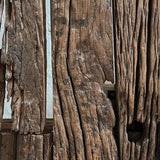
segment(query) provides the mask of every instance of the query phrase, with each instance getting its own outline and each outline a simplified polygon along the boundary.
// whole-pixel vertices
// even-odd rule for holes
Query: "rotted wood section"
[[[159,128],[157,128],[160,118],[160,114],[159,110],[160,104],[160,90],[159,63],[160,48],[159,50],[160,42],[160,2],[157,0],[146,0],[142,1],[136,0],[137,1],[128,0],[130,1],[122,0],[114,0],[114,15],[115,39],[116,61],[117,97],[118,109],[119,121],[118,119],[119,127],[119,143],[120,159],[125,160],[133,159],[131,160],[139,159],[143,160],[148,159],[159,159],[158,155],[159,151]]]

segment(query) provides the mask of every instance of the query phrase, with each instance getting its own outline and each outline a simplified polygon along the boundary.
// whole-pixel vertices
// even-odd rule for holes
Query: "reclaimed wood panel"
[[[112,130],[115,124],[115,118],[112,106],[102,89],[106,80],[113,82],[113,63],[112,40],[112,24],[111,1],[102,1],[100,2],[84,0],[78,1],[56,1],[52,0],[51,4],[52,12],[52,16],[51,20],[52,24],[52,40],[53,62],[54,92],[54,103],[53,107],[54,112],[53,139],[53,159],[117,159],[117,149]]]
[[[5,35],[8,42],[8,52],[3,55],[5,57],[3,60],[7,66],[7,72],[6,70],[8,85],[7,87],[8,91],[8,98],[12,97],[12,101],[11,105],[12,109],[12,118],[13,122],[12,125],[12,130],[16,131],[20,131],[21,134],[34,133],[38,134],[42,132],[45,124],[45,38],[44,7],[43,0],[38,1],[34,0],[30,1],[17,0],[13,0],[12,3],[8,0],[6,0],[6,22]],[[2,48],[7,48],[4,44]]]
[[[114,17],[115,41],[116,61],[117,97],[119,120],[119,142],[120,158],[121,160],[134,159],[155,159],[155,150],[157,143],[157,126],[157,122],[159,122],[159,98],[160,94],[159,89],[159,56],[160,52],[159,48],[160,42],[160,36],[159,32],[160,28],[160,4],[158,0],[146,0],[142,1],[136,0],[137,1],[129,0],[114,0]]]

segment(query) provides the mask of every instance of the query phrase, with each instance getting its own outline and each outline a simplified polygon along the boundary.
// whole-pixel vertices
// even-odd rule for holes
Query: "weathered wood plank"
[[[115,32],[116,67],[116,75],[117,83],[116,87],[117,91],[117,98],[119,114],[119,138],[120,159],[126,160],[130,157],[137,159],[155,159],[155,153],[157,129],[157,112],[159,107],[158,103],[159,95],[159,50],[160,38],[159,33],[160,25],[159,27],[160,13],[160,5],[158,0],[150,0],[138,1],[128,0],[130,1],[122,0],[114,0],[114,16]],[[131,151],[132,152],[127,152],[127,146],[130,140],[132,144]],[[140,136],[139,140],[136,138]],[[132,155],[127,155],[129,153]]]
[[[53,147],[52,141],[52,137],[50,133],[46,134],[44,134],[43,137],[43,160],[51,160],[52,158],[52,145]]]
[[[13,133],[1,132],[0,135],[0,159],[3,160],[10,160],[15,159],[16,147],[16,135]]]
[[[103,83],[107,80],[113,82],[113,63],[112,40],[112,28],[111,1],[106,2],[102,0],[101,2],[89,1],[52,1],[52,30],[53,64],[54,90],[54,114],[53,137],[53,159],[117,159],[117,149],[113,135],[112,130],[115,124],[115,118],[112,106],[102,89],[103,87]]]
[[[76,159],[76,157],[79,159],[84,159],[84,149],[83,138],[81,130],[80,122],[75,99],[73,92],[70,78],[68,74],[66,56],[67,58],[67,45],[68,41],[69,23],[70,1],[56,1],[52,0],[52,27],[52,32],[53,62],[53,66],[54,88],[54,112],[53,110],[54,115],[53,138],[53,159]]]
[[[17,160],[43,160],[43,135],[18,135],[17,138]]]
[[[72,85],[77,103],[79,114],[81,118],[82,130],[84,137],[86,155],[86,159],[117,159],[117,148],[113,134],[112,129],[115,124],[115,117],[113,109],[111,103],[103,91],[103,84],[107,81],[113,82],[113,68],[112,35],[112,22],[111,1],[88,1],[82,0],[80,1],[76,0],[71,2],[70,25],[70,32],[68,45],[68,67],[70,76],[72,81]]]
[[[9,5],[10,1],[6,1],[6,7],[11,6],[11,10],[7,12],[6,19],[6,32],[8,32],[8,52],[5,61],[7,65],[8,94],[9,92],[8,98],[12,97],[12,118],[13,122],[12,126],[12,130],[19,131],[23,134],[32,133],[38,133],[42,132],[44,127],[45,121],[45,50],[44,15],[44,9],[43,0],[38,1],[34,0],[30,1],[14,0]]]

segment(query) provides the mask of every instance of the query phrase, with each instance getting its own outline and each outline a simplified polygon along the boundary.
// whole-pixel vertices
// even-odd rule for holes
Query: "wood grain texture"
[[[17,140],[17,152],[16,159],[19,160],[43,160],[43,135],[31,135],[27,134],[29,135],[18,135]]]
[[[52,158],[52,145],[53,147],[52,138],[52,134],[50,133],[45,133],[41,135],[29,135],[31,134],[25,135],[21,135],[13,133],[12,134],[10,130],[2,130],[0,134],[0,159],[3,160],[45,160],[51,160]]]
[[[70,1],[52,1],[52,36],[53,58],[53,67],[54,87],[54,109],[53,111],[54,115],[53,138],[53,159],[76,159],[76,157],[79,159],[84,159],[84,148],[83,137],[81,129],[80,121],[76,103],[74,95],[72,88],[71,80],[68,73],[67,68],[67,63],[66,59],[67,55],[67,49],[69,26],[69,21]]]
[[[14,133],[1,132],[0,135],[0,159],[3,160],[10,160],[15,159],[16,147],[16,137]]]
[[[126,160],[127,159],[155,159],[155,150],[157,143],[156,137],[157,133],[157,117],[159,117],[158,111],[159,105],[159,53],[159,43],[160,39],[159,32],[160,27],[159,23],[160,17],[160,4],[158,0],[150,0],[138,1],[114,0],[114,8],[115,38],[116,62],[117,96],[117,100],[119,113],[119,139],[120,159]],[[140,134],[140,139],[135,139],[138,137],[132,137],[136,134]],[[133,127],[132,130],[128,129],[130,125]],[[136,123],[140,125],[140,127],[134,126]]]
[[[13,122],[12,126],[12,130],[16,131],[20,131],[21,134],[34,133],[41,133],[43,130],[45,122],[45,50],[44,15],[44,6],[42,0],[38,1],[34,0],[31,1],[13,0],[11,4],[8,0],[6,2],[6,25],[5,34],[8,41],[8,50],[7,54],[4,59],[7,66],[6,76],[8,83],[7,90],[8,88],[8,99],[12,96],[12,105],[11,103],[12,111],[12,118]],[[5,48],[5,45],[2,46]]]
[[[115,118],[112,106],[102,89],[103,87],[103,83],[107,80],[113,82],[113,68],[112,37],[111,5],[111,1],[103,1],[99,2],[91,1],[52,1],[52,39],[53,61],[54,93],[54,114],[53,137],[53,159],[117,159],[117,147],[113,135],[112,129],[115,124]]]
[[[47,133],[43,135],[43,160],[52,160],[52,148],[53,150],[52,146],[53,146],[51,133]]]

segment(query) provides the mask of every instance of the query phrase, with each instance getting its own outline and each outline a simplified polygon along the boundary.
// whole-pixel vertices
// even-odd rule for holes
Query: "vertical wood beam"
[[[52,42],[54,89],[54,114],[53,137],[53,159],[117,159],[117,148],[112,130],[115,124],[115,118],[112,106],[102,89],[106,80],[113,82],[113,63],[112,40],[112,22],[111,1],[102,1],[100,2],[79,0],[81,1],[56,1],[52,0],[51,5],[52,3]]]
[[[128,159],[135,159],[155,159],[155,148],[157,144],[156,140],[157,130],[157,117],[159,117],[158,111],[159,105],[158,106],[159,100],[159,45],[160,37],[159,35],[160,5],[158,0],[149,0],[139,1],[114,0],[114,10],[115,38],[116,46],[115,44],[116,58],[117,99],[119,114],[119,140],[120,158],[121,160]],[[135,139],[134,135],[138,135],[139,134],[141,135],[139,140],[133,140]],[[141,124],[140,128],[135,124]],[[132,130],[128,129],[132,126]]]
[[[45,124],[45,34],[44,9],[45,11],[43,0],[38,1],[34,0],[30,1],[14,0],[10,4],[9,0],[6,0],[6,7],[8,12],[6,14],[6,32],[8,32],[8,51],[4,61],[7,65],[8,97],[9,99],[12,95],[12,101],[11,105],[12,109],[12,119],[13,121],[12,126],[12,130],[16,131],[20,131],[21,134],[34,133],[38,134],[42,132]]]

